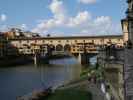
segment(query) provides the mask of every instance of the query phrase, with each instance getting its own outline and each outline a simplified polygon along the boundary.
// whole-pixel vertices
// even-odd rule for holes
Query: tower
[[[124,64],[123,62],[124,66],[123,68],[124,82],[124,92],[125,96],[124,94],[125,99],[123,100],[133,100],[133,60],[132,62],[133,56],[133,0],[127,0],[128,6],[128,8],[126,12],[127,15],[126,20],[125,18],[122,22],[122,28],[124,33],[125,29],[124,31],[124,25],[127,24],[128,39],[127,44],[127,45],[124,49]]]
[[[128,29],[128,20],[126,19],[122,19],[121,22],[123,34],[123,39],[124,43],[127,43],[128,39],[129,35],[128,37],[129,34]]]
[[[128,26],[128,41],[130,41],[133,45],[133,0],[127,0],[128,6],[128,8],[126,12],[127,16]]]

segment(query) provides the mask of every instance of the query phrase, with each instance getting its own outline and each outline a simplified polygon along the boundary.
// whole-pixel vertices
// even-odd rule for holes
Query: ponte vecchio
[[[85,53],[85,55],[89,54],[89,56],[92,55],[94,55],[98,53],[98,48],[101,46],[109,45],[110,44],[114,44],[119,48],[121,48],[123,45],[123,35],[104,35],[102,36],[75,36],[57,37],[50,37],[52,36],[46,37],[33,37],[31,38],[25,37],[10,39],[12,45],[13,44],[17,49],[18,47],[19,52],[25,54],[34,54],[35,52],[35,51],[41,54],[44,54],[48,52],[48,46],[53,53],[57,52],[59,53],[64,52],[68,52],[72,54],[72,55],[79,56],[80,53],[83,61],[83,57],[82,57]]]
[[[53,50],[58,51],[68,51],[72,53],[82,53],[83,51],[84,45],[86,49],[86,52],[91,53],[96,53],[97,51],[97,47],[104,45],[112,44],[116,44],[118,47],[122,47],[123,45],[123,36],[121,35],[112,35],[108,36],[106,35],[104,36],[74,36],[70,37],[72,36],[62,37],[45,37],[29,38],[21,38],[11,39],[11,43],[21,51],[23,51],[23,53],[31,53],[32,49],[39,49],[37,50],[41,49],[42,45],[44,48],[44,46],[49,45]],[[24,49],[24,51],[22,50],[20,49]]]

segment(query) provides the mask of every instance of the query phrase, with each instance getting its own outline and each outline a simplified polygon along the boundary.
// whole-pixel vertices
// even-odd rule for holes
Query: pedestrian
[[[107,100],[111,100],[111,97],[109,93],[107,92],[106,91],[106,95],[105,95]]]
[[[94,84],[96,84],[96,76],[94,76]]]
[[[101,83],[101,90],[105,95],[106,92],[104,83]]]
[[[115,100],[114,96],[111,96],[111,100]]]
[[[91,76],[89,72],[88,74],[88,82],[92,81],[91,80]]]

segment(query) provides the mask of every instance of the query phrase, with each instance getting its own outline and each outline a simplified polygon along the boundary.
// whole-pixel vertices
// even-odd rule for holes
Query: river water
[[[77,60],[73,58],[71,58],[67,59],[53,60],[49,62],[52,64],[46,65],[37,66],[31,65],[22,66],[7,68],[0,68],[0,100],[15,100],[17,96],[22,96],[29,93],[33,91],[41,88],[45,88],[51,86],[55,88],[59,86],[71,82],[69,81],[73,81],[79,78],[80,76],[81,69],[81,65],[77,62]]]

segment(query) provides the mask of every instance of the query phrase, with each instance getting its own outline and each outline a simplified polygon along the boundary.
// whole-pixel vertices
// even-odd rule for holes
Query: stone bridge
[[[78,36],[56,37],[47,37],[29,38],[20,38],[12,39],[10,40],[13,45],[17,48],[18,48],[19,52],[25,54],[35,54],[33,53],[38,52],[42,54],[46,54],[48,51],[57,52],[68,52],[76,56],[80,56],[81,58],[86,58],[85,55],[96,55],[98,52],[98,48],[101,46],[112,44],[116,44],[118,47],[122,47],[123,45],[123,35],[107,35],[103,36]],[[85,61],[84,59],[82,60]],[[82,55],[79,55],[80,54]]]

